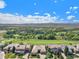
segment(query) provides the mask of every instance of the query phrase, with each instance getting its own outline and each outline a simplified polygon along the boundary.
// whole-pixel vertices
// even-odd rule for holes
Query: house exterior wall
[[[5,59],[5,53],[4,52],[0,52],[0,59]]]

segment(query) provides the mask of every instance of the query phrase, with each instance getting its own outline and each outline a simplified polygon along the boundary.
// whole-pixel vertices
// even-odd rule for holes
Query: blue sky
[[[79,0],[0,0],[0,12],[3,16],[3,14],[6,15],[7,14],[15,16],[16,14],[20,16],[18,17],[22,16],[20,15],[25,16],[32,15],[32,17],[39,16],[39,17],[47,15],[48,16],[52,17],[56,17],[57,21],[56,19],[56,22],[60,21],[61,22],[79,22]],[[1,19],[3,19],[2,17]]]

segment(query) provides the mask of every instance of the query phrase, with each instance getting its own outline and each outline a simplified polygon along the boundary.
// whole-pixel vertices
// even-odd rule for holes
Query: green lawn
[[[79,42],[79,41],[72,41],[60,40],[37,40],[31,39],[27,40],[15,39],[10,39],[8,40],[4,40],[0,43],[9,43],[10,42],[15,43],[19,43],[30,44],[34,44],[32,45],[39,44],[66,44],[67,45],[71,43],[74,44],[78,44]]]

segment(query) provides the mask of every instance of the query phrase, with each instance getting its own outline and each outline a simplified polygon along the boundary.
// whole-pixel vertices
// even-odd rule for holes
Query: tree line
[[[54,28],[28,28],[22,29],[24,28],[21,29],[17,28],[19,29],[15,28],[17,29],[11,29],[7,30],[7,31],[3,36],[4,38],[11,39],[9,38],[18,39],[34,39],[47,40],[79,40],[79,31],[77,30],[71,30],[73,31],[70,30],[59,28],[58,29]],[[61,29],[62,29],[62,30],[61,31]],[[58,30],[60,31],[57,31]]]

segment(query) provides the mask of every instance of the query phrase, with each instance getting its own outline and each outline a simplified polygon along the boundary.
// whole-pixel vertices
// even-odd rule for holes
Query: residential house
[[[74,53],[74,46],[70,45],[66,46],[68,47],[68,53],[69,55]]]
[[[46,46],[48,47],[46,48],[50,49],[51,52],[55,54],[61,52],[63,52],[61,45],[50,44]]]
[[[6,47],[3,48],[4,52],[9,52],[10,51],[11,52],[13,47],[17,47],[19,44],[9,44],[9,45],[7,45]],[[8,51],[8,50],[10,50]]]
[[[27,44],[23,45],[25,44],[16,46],[15,53],[26,54],[26,53],[30,53],[31,49],[31,45]]]
[[[46,52],[46,50],[45,45],[34,45],[31,53],[34,54],[40,53],[41,54],[45,54]]]
[[[75,45],[74,48],[74,53],[79,53],[79,45]]]
[[[0,51],[0,59],[5,59],[5,53],[2,51]]]

